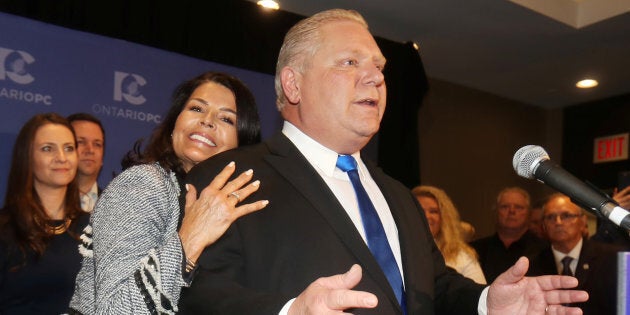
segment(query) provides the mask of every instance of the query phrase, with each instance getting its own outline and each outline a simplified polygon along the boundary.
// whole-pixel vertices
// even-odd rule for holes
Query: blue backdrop
[[[0,195],[3,204],[12,150],[16,135],[23,124],[36,113],[55,112],[65,116],[77,112],[90,113],[102,120],[106,133],[106,144],[104,165],[98,182],[103,188],[112,178],[112,174],[120,172],[120,160],[138,138],[147,138],[168,109],[170,96],[174,88],[182,81],[208,70],[227,72],[239,78],[251,89],[257,100],[261,117],[263,139],[279,128],[281,120],[275,108],[275,96],[273,84],[273,76],[201,60],[133,43],[68,29],[16,16],[0,13]],[[212,40],[211,34],[198,40]]]

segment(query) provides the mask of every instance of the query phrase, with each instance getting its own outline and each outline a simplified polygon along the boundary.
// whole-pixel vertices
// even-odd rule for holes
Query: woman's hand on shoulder
[[[235,170],[235,162],[230,162],[212,181],[201,193],[198,199],[196,190],[193,185],[187,185],[185,213],[179,233],[186,257],[191,261],[195,262],[205,247],[213,243],[220,238],[234,221],[242,216],[262,209],[268,204],[268,200],[261,200],[250,203],[242,203],[247,197],[259,189],[261,182],[257,180],[252,182],[253,170],[245,171],[233,180],[228,181]]]

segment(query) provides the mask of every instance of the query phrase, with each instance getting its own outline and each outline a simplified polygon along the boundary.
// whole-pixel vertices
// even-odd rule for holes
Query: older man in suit
[[[369,161],[362,160],[360,151],[377,131],[385,109],[386,91],[383,70],[385,59],[361,16],[355,11],[329,9],[297,23],[287,34],[279,55],[276,76],[277,105],[285,121],[282,131],[261,144],[229,151],[197,165],[188,175],[188,181],[198,187],[204,187],[226,161],[235,161],[238,168],[253,170],[262,183],[256,197],[270,201],[266,209],[235,222],[220,240],[205,250],[199,260],[199,270],[190,288],[182,292],[181,312],[195,314],[330,314],[345,311],[357,314],[470,314],[479,311],[531,314],[548,312],[552,314],[580,314],[580,309],[562,307],[560,303],[586,300],[586,292],[556,289],[576,286],[576,280],[571,277],[552,276],[539,278],[523,278],[528,266],[525,257],[488,288],[476,284],[447,267],[431,236],[422,210],[408,189],[385,174]],[[239,192],[228,195],[240,201]]]
[[[616,300],[616,253],[618,248],[583,238],[583,232],[586,226],[586,217],[581,208],[572,202],[569,197],[559,193],[550,196],[543,206],[543,227],[550,242],[550,246],[533,259],[530,271],[530,275],[561,274],[574,276],[579,280],[578,288],[589,292],[589,300],[579,305],[586,314],[615,314]]]

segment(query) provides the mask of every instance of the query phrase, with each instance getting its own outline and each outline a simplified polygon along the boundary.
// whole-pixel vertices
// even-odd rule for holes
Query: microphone
[[[619,226],[630,231],[630,212],[620,207],[612,200],[607,196],[578,179],[567,171],[551,161],[548,154],[542,147],[534,145],[528,145],[519,149],[515,154],[513,158],[513,165],[514,169],[519,176],[531,179],[535,179],[561,192],[570,197],[573,202],[597,214],[601,214]]]

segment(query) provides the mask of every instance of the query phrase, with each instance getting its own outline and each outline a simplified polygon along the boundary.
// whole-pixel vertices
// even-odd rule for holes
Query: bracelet
[[[188,257],[186,257],[185,263],[186,261],[185,270],[188,273],[192,272],[197,266],[196,263],[188,259]]]

